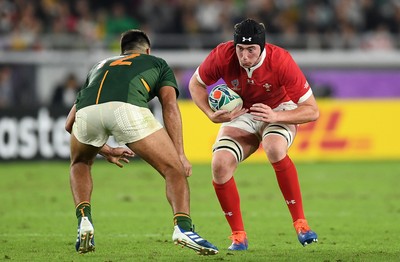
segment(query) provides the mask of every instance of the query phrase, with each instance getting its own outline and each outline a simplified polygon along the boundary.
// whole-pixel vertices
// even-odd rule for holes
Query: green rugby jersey
[[[91,105],[115,101],[126,102],[138,106],[148,108],[148,102],[157,95],[161,87],[166,86],[170,86],[174,87],[178,97],[179,93],[177,87],[177,83],[173,71],[163,59],[151,55],[143,54],[129,54],[108,58],[101,61],[92,67],[88,74],[86,81],[84,85],[77,95],[76,104],[77,110]]]

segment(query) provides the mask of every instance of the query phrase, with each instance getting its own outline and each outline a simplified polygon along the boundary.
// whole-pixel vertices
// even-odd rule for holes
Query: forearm
[[[308,105],[302,105],[304,106],[300,106],[293,110],[280,111],[276,112],[277,114],[277,121],[275,122],[286,124],[301,124],[314,121],[318,119],[319,115],[318,109],[312,106]]]
[[[163,106],[163,119],[165,128],[171,139],[172,140],[179,155],[183,155],[184,153],[183,141],[182,126],[182,120],[180,111],[178,105],[175,103],[170,103],[170,104]]]
[[[276,111],[267,105],[260,103],[253,104],[249,112],[253,115],[255,120],[262,121],[269,123],[295,124],[301,124],[314,121],[318,119],[319,115],[319,110],[314,97],[312,96],[305,101],[301,103],[297,104],[297,108],[293,109],[283,110],[278,110]]]
[[[189,89],[192,99],[197,106],[208,116],[212,115],[214,113],[210,107],[208,103],[208,93],[206,87],[199,82],[197,80],[195,74],[191,79],[189,85]]]

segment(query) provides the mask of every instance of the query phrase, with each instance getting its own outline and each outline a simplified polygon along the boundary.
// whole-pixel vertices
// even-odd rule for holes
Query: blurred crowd
[[[72,104],[75,96],[83,80],[81,76],[67,72],[60,78],[53,77],[51,92],[44,98],[43,94],[48,91],[39,90],[39,71],[37,65],[29,63],[1,62],[2,51],[83,50],[87,51],[98,50],[119,51],[119,41],[121,32],[134,28],[144,29],[151,37],[153,49],[181,49],[211,49],[221,42],[232,39],[233,26],[245,18],[252,18],[264,23],[267,30],[267,41],[288,49],[311,50],[400,50],[400,0],[150,0],[0,0],[0,109],[12,107],[33,106],[43,103],[54,106],[63,105],[67,107]],[[189,98],[187,83],[194,69],[190,68],[174,68],[181,91],[181,98]],[[331,96],[331,87],[322,86],[321,91],[318,96]]]
[[[140,28],[147,31],[153,40],[154,48],[167,49],[212,48],[219,42],[231,39],[233,25],[246,17],[250,17],[266,24],[268,41],[290,49],[400,49],[400,0],[152,0],[117,0],[113,1],[99,0],[0,0],[0,50],[47,50],[91,49],[95,48],[112,49],[118,48],[118,42],[121,31],[133,28]]]

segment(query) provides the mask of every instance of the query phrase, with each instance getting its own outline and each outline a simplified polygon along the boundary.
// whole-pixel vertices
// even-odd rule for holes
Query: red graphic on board
[[[370,148],[371,141],[367,138],[357,137],[358,138],[340,136],[337,134],[343,117],[343,111],[338,110],[323,113],[317,121],[305,124],[299,126],[297,136],[296,146],[299,151],[305,151],[309,149],[313,146],[317,146],[321,151],[339,151],[346,150],[350,148],[354,148],[364,150]]]

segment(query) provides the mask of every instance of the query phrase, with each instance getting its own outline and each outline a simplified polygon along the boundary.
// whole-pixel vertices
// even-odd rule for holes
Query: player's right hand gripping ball
[[[225,84],[222,84],[215,86],[210,92],[208,96],[208,101],[210,106],[214,111],[221,110],[226,110],[230,112],[231,111],[237,107],[242,108],[243,102],[242,98]]]

